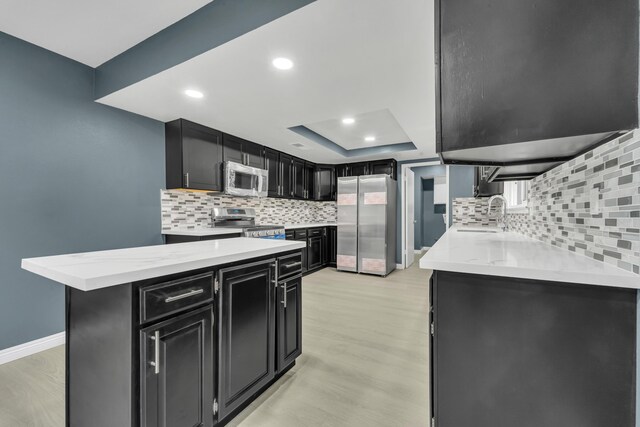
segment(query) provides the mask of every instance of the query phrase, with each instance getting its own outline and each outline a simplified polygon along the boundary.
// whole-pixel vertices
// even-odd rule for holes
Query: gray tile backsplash
[[[256,209],[256,220],[258,224],[273,224],[278,225],[317,222],[335,222],[337,213],[336,202],[322,202],[268,198],[247,198],[231,196],[219,193],[209,193],[180,190],[161,190],[162,229],[166,230],[182,228],[212,227],[211,209],[215,207],[250,207]]]
[[[527,236],[592,258],[640,274],[640,130],[635,130],[565,163],[532,180],[527,203],[528,213],[510,214],[511,229]],[[455,199],[453,205],[454,223],[469,224],[483,224],[489,221],[486,217],[486,199],[475,199],[478,206],[473,206],[472,199]]]

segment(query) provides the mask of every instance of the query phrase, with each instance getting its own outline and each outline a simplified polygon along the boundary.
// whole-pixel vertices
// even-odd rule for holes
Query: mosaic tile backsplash
[[[640,274],[640,130],[635,130],[565,163],[532,180],[527,203],[528,213],[509,215],[511,229],[527,236],[619,267]],[[473,220],[480,224],[487,212],[480,207],[464,207],[466,214],[476,216],[472,220],[455,217],[456,204],[463,205],[470,199],[455,199],[454,204],[454,222],[471,224]],[[480,206],[487,200],[477,199]]]
[[[453,223],[472,226],[497,226],[497,220],[494,215],[499,212],[500,203],[494,203],[492,210],[492,215],[488,215],[488,204],[489,198],[485,197],[481,198],[458,198],[454,199],[452,209]]]
[[[256,222],[261,225],[275,225],[309,223],[314,222],[335,222],[337,215],[336,202],[322,202],[268,198],[247,198],[230,196],[223,194],[213,193],[193,192],[181,190],[161,190],[162,229],[166,230],[184,228],[188,229],[212,226],[211,209],[215,207],[250,207],[256,209]]]

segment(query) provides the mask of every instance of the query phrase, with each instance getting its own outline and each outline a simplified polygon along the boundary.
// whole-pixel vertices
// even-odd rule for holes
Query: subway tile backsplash
[[[532,180],[527,203],[528,213],[509,214],[511,229],[527,236],[592,258],[640,274],[640,130],[635,130],[559,166]],[[469,224],[484,224],[490,222],[486,217],[485,199],[475,199],[478,206],[473,206],[473,199],[455,199],[453,205],[454,223]],[[457,206],[461,207],[456,215]]]
[[[256,222],[261,225],[273,225],[295,224],[317,222],[335,222],[337,214],[336,202],[322,202],[268,198],[247,198],[231,196],[220,193],[208,193],[179,190],[161,190],[162,230],[179,229],[191,229],[212,226],[211,210],[215,207],[250,207],[256,209]]]

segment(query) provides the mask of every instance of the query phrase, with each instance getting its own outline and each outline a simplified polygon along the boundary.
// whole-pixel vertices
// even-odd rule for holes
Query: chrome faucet
[[[489,199],[488,206],[488,216],[492,217],[491,216],[491,210],[494,200],[502,200],[502,212],[497,218],[497,223],[498,227],[505,231],[509,231],[508,216],[507,211],[508,203],[506,199],[503,195],[494,195]]]

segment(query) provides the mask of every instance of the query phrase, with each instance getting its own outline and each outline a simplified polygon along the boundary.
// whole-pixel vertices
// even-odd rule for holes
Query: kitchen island
[[[640,286],[640,276],[599,261],[510,232],[503,232],[496,229],[453,227],[420,259],[420,267],[434,270],[430,282],[432,308],[431,367],[432,409],[435,425],[439,427],[520,427],[561,426],[565,427],[636,426],[636,324],[637,290]]]
[[[244,238],[226,239],[24,259],[22,268],[66,285],[66,418],[68,426],[212,426],[225,424],[290,368],[301,353],[301,251],[305,243]]]

